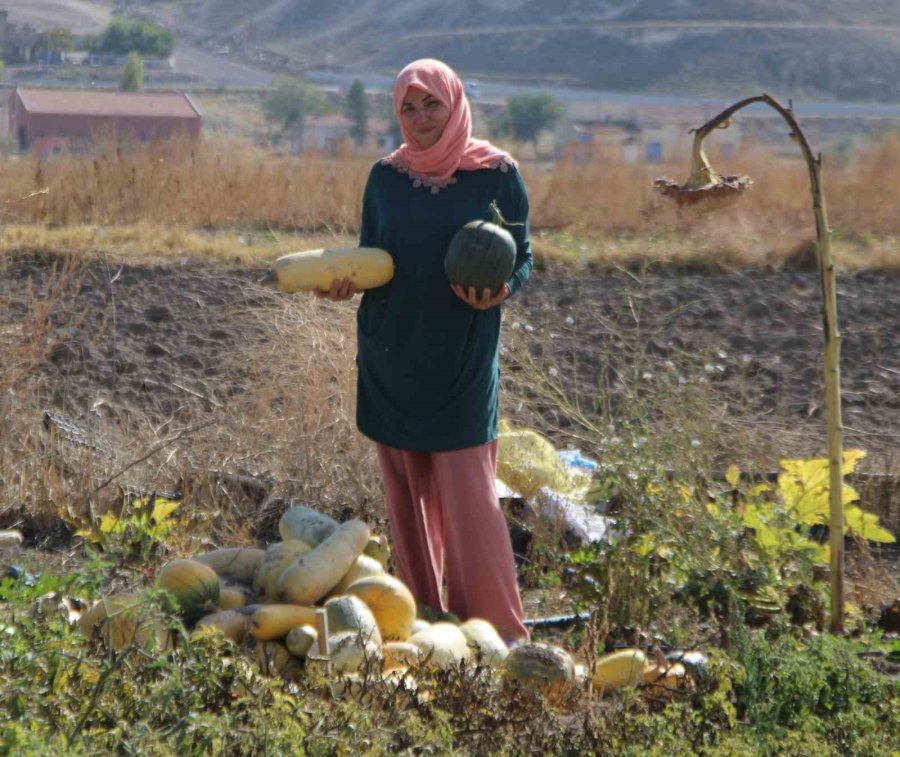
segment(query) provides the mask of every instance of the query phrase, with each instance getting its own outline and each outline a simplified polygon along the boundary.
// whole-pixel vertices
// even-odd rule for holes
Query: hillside
[[[443,58],[470,76],[546,79],[605,89],[714,94],[762,88],[784,95],[893,100],[900,77],[900,6],[892,0],[808,0],[786,3],[775,0],[683,0],[674,3],[655,0],[462,0],[452,3],[423,0],[264,0],[251,5],[238,0],[204,0],[184,6],[181,28],[276,51],[307,67],[339,63],[348,67],[393,70],[415,57],[432,56]]]
[[[781,96],[826,99],[896,101],[900,73],[900,5],[894,0],[800,0],[789,3],[773,0],[464,0],[450,3],[428,0],[262,0],[250,4],[240,0],[30,0],[28,4],[7,3],[12,21],[66,20],[80,26],[96,27],[115,8],[157,18],[181,35],[183,52],[191,44],[229,48],[231,58],[258,63],[263,58],[294,71],[325,66],[391,72],[417,56],[442,57],[469,77],[525,78],[614,90],[714,95],[765,89]]]
[[[108,22],[111,15],[111,4],[89,0],[0,0],[0,9],[8,12],[9,22],[16,25],[30,25],[42,30],[52,25],[65,28],[76,34],[91,34],[100,32]]]

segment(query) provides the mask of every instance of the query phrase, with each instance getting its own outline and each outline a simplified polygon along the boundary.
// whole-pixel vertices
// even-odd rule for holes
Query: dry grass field
[[[7,158],[0,163],[0,213],[4,228],[3,249],[28,249],[55,240],[53,249],[85,249],[98,243],[97,234],[122,234],[121,229],[140,225],[144,251],[165,250],[176,238],[206,234],[223,250],[223,239],[232,235],[234,254],[252,254],[257,240],[269,245],[275,235],[320,232],[352,236],[357,228],[362,186],[372,159],[368,157],[280,156],[236,142],[213,140],[197,146],[148,146],[132,149],[107,148],[88,155],[41,161],[31,156]],[[748,148],[718,170],[748,173],[756,184],[742,204],[726,212],[702,216],[677,212],[662,203],[650,185],[660,173],[682,180],[687,165],[633,165],[599,160],[588,164],[524,164],[522,169],[528,185],[538,254],[572,260],[617,264],[654,261],[718,268],[778,265],[815,237],[806,170],[801,161],[774,157],[761,148]],[[887,136],[845,166],[826,166],[826,187],[837,265],[842,269],[894,269],[898,263],[900,187],[889,179],[900,167],[900,136]]]

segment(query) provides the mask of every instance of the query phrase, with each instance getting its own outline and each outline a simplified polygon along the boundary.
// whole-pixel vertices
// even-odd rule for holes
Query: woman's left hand
[[[458,297],[472,307],[479,310],[486,310],[500,304],[510,296],[510,290],[507,284],[503,284],[496,294],[492,295],[490,290],[486,288],[482,290],[480,298],[475,288],[471,286],[466,289],[461,285],[451,285],[451,288]]]

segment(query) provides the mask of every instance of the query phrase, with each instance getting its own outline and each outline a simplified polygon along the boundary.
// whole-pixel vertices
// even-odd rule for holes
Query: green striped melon
[[[219,577],[212,568],[202,563],[188,559],[177,559],[169,562],[161,569],[156,578],[156,586],[169,592],[175,597],[181,614],[186,622],[193,622],[209,612],[213,612],[220,595]]]

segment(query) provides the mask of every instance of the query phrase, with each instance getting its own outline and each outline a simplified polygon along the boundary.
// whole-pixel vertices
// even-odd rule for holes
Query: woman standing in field
[[[514,159],[490,143],[471,137],[471,112],[460,78],[445,63],[426,58],[407,65],[395,79],[392,98],[405,142],[372,168],[364,193],[359,245],[383,248],[394,257],[395,276],[387,285],[364,292],[358,312],[358,430],[376,442],[385,491],[398,576],[422,603],[455,613],[460,618],[481,617],[491,621],[507,642],[527,639],[510,538],[495,490],[498,416],[500,305],[524,284],[533,265],[528,232],[528,199]],[[489,206],[495,199],[505,218],[522,225],[509,227],[518,247],[513,275],[496,292],[468,290],[447,279],[442,262],[453,235],[470,220],[491,220]],[[319,296],[345,301],[356,293],[348,278]],[[443,600],[442,585],[447,580],[447,603]]]

